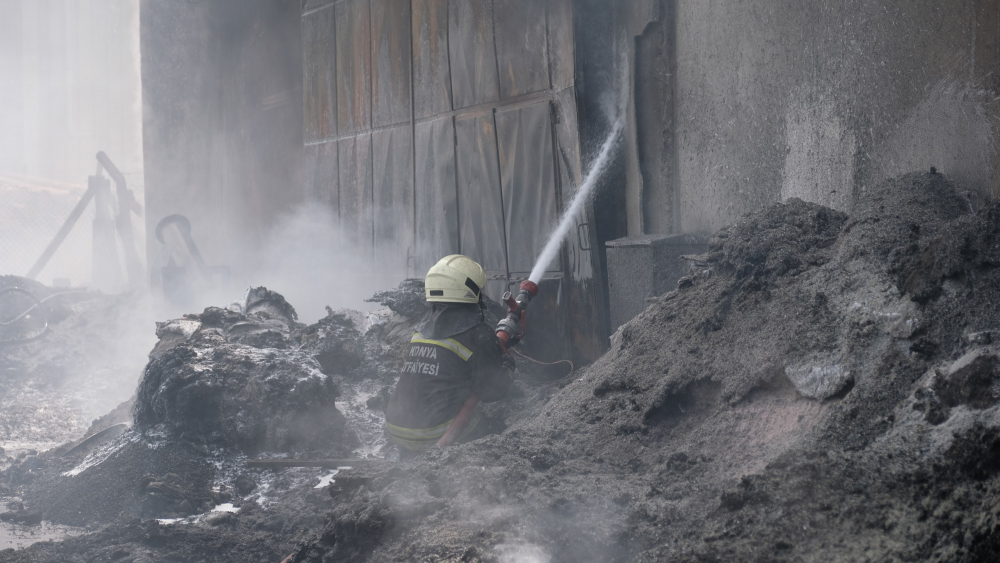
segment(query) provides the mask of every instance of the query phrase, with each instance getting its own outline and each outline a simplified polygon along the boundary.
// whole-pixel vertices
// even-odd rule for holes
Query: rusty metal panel
[[[482,293],[493,300],[499,302],[501,302],[503,294],[510,289],[510,285],[506,276],[506,274],[493,274],[487,271],[487,283]]]
[[[604,351],[603,327],[606,321],[605,295],[601,281],[594,266],[600,259],[594,224],[592,202],[588,201],[579,215],[574,218],[574,228],[570,233],[564,246],[566,250],[565,285],[566,309],[569,315],[567,325],[574,361],[584,363],[594,362]],[[582,178],[575,87],[557,91],[555,105],[558,118],[555,126],[558,187],[565,202],[575,195]]]
[[[409,122],[411,116],[410,75],[411,46],[410,29],[410,0],[372,0],[371,9],[372,24],[373,96],[373,123],[375,127],[398,124]]]
[[[407,275],[408,257],[413,251],[413,200],[411,135],[409,126],[405,126],[373,132],[373,176],[375,267],[381,273]]]
[[[416,275],[421,275],[440,258],[460,251],[458,213],[456,191],[455,143],[452,118],[448,117],[418,124],[415,129],[416,167]]]
[[[532,300],[525,329],[525,337],[518,346],[518,351],[536,360],[547,362],[554,362],[570,358],[567,318],[567,309],[565,299],[565,280],[557,277],[542,280],[539,284],[539,295]],[[513,279],[509,289],[516,293],[519,282]]]
[[[550,85],[548,62],[546,26],[546,3],[535,0],[494,0],[495,33],[501,96],[506,98],[549,89]]]
[[[336,5],[336,31],[337,91],[336,95],[338,134],[343,135],[370,129],[371,111],[371,54],[369,0],[348,0]]]
[[[487,272],[506,274],[507,267],[503,215],[503,207],[494,123],[492,113],[484,115],[456,118],[455,124],[456,140],[458,192],[460,227],[461,252],[480,262]]]
[[[533,105],[500,111],[496,115],[500,162],[500,168],[507,236],[508,260],[511,275],[529,273],[557,219],[557,198],[555,181],[550,103],[543,102]],[[561,270],[561,260],[557,258],[549,268],[550,272]]]
[[[557,172],[559,191],[567,202],[574,196],[582,177],[579,144],[575,88],[568,88],[557,93],[555,103],[556,113],[559,117],[555,125]],[[574,218],[575,224],[567,240],[567,272],[575,280],[591,278],[594,274],[591,252],[593,245],[591,240],[590,223],[587,216],[587,208]]]
[[[373,220],[371,134],[363,134],[359,136],[338,141],[339,165],[339,203],[341,228],[347,247],[353,249],[364,264],[371,265],[373,258],[373,243],[374,233]]]
[[[547,0],[548,10],[548,39],[550,72],[552,87],[558,90],[573,86],[575,69],[573,0]]]
[[[413,71],[414,109],[417,119],[453,110],[448,45],[448,0],[412,0]]]
[[[303,16],[302,25],[304,60],[304,118],[305,142],[311,142],[333,137],[336,133],[336,74],[334,9],[330,7]]]
[[[329,142],[305,146],[305,177],[307,198],[326,205],[337,215],[339,207],[339,181],[338,174],[339,166],[338,159],[337,142]]]
[[[458,109],[499,100],[499,90],[494,42],[493,13],[492,0],[465,0],[458,2],[451,2],[449,6],[449,41],[454,107]]]

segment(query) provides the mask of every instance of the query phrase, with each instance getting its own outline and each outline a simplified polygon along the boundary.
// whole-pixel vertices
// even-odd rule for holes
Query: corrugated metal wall
[[[309,189],[316,199],[336,209],[348,240],[372,260],[375,280],[421,275],[443,255],[462,252],[483,263],[491,282],[486,293],[495,298],[527,276],[563,204],[580,179],[580,156],[574,81],[573,0],[309,0],[303,12],[305,126]],[[542,289],[547,293],[534,330],[559,335],[544,346],[527,346],[544,359],[593,359],[603,348],[598,319],[599,285],[594,282],[587,214],[583,214],[563,256],[553,264]]]

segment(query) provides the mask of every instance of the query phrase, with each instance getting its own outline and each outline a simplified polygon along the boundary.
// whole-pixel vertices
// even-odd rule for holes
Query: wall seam
[[[369,200],[369,215],[372,256],[372,272],[376,270],[375,262],[376,254],[375,212],[374,191],[374,178],[375,174],[374,161],[374,105],[377,94],[375,90],[376,72],[373,62],[374,58],[373,47],[377,39],[374,32],[372,8],[373,0],[363,0],[368,4],[369,20],[369,45],[368,53],[369,63],[368,67],[370,88],[369,95],[369,129],[368,156],[370,173],[368,178]]]
[[[500,203],[503,231],[503,243],[506,274],[506,285],[509,291],[511,274],[510,270],[507,225],[503,189],[503,173],[500,153],[499,130],[496,117],[498,107],[494,106],[490,112],[490,117],[493,123],[494,140],[496,145],[498,188],[500,192]],[[494,60],[497,80],[498,96],[497,104],[503,100],[503,94],[500,90],[499,59],[499,48],[496,38],[496,27],[495,0],[490,0],[491,21],[494,49]]]
[[[413,258],[413,275],[416,275],[417,224],[416,215],[416,163],[415,112],[414,55],[415,50],[413,29],[414,21],[414,12],[412,0],[410,4],[410,21],[409,30],[410,52],[409,78],[410,96],[410,112],[411,168],[411,185],[410,189],[411,201],[411,246],[407,253],[406,276],[410,277],[410,258]]]

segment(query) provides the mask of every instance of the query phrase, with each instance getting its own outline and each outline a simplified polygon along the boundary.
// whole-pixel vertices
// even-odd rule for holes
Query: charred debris
[[[0,553],[2,562],[131,561],[426,561],[795,561],[810,560],[987,561],[1000,552],[1000,251],[1000,204],[979,201],[938,173],[904,175],[861,197],[850,214],[794,199],[745,217],[715,234],[705,255],[691,256],[692,273],[614,334],[610,351],[594,364],[555,380],[525,363],[511,397],[488,412],[508,425],[503,433],[399,463],[382,459],[381,415],[399,353],[422,309],[420,282],[409,281],[375,298],[389,308],[373,314],[335,311],[311,326],[300,324],[291,305],[270,289],[253,289],[240,302],[157,324],[157,337],[132,405],[90,429],[106,436],[8,460],[0,478],[0,496],[13,498],[2,519],[45,520],[88,528],[85,535]],[[248,467],[248,459],[366,459],[349,469]]]

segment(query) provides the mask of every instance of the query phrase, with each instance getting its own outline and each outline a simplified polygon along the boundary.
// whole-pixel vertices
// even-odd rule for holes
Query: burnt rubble
[[[771,206],[716,233],[698,271],[613,335],[611,351],[559,390],[541,395],[542,406],[501,435],[426,456],[401,471],[387,467],[366,469],[369,487],[334,505],[325,528],[297,550],[294,562],[414,559],[492,560],[514,548],[550,561],[793,561],[821,553],[827,560],[989,560],[1000,550],[993,531],[1000,484],[997,462],[997,348],[991,343],[1000,308],[1000,205],[974,206],[975,202],[941,175],[914,174],[892,180],[862,198],[850,214],[795,200]]]
[[[490,412],[508,425],[506,432],[401,463],[380,459],[379,406],[391,384],[398,348],[410,336],[423,289],[414,280],[376,298],[392,309],[374,315],[334,311],[315,325],[303,326],[272,296],[260,314],[240,304],[164,323],[137,395],[134,427],[102,450],[62,459],[58,450],[25,457],[0,476],[0,486],[23,496],[25,509],[60,522],[82,524],[81,511],[99,528],[84,536],[0,554],[0,561],[280,561],[290,553],[294,562],[417,560],[460,561],[791,561],[812,560],[988,561],[1000,555],[1000,330],[1000,204],[976,201],[940,174],[910,174],[863,194],[849,214],[794,199],[750,215],[715,234],[696,271],[614,334],[609,352],[594,364],[553,382],[520,377],[510,398]],[[330,487],[316,489],[320,469],[247,470],[246,455],[359,455],[373,458],[334,477]],[[322,431],[304,427],[296,409],[313,410]],[[267,421],[244,415],[260,409]]]
[[[89,527],[111,525],[126,535],[136,529],[127,522],[154,519],[143,530],[177,520],[198,536],[202,526],[226,532],[204,541],[247,544],[234,552],[230,561],[252,560],[261,553],[246,536],[271,537],[266,553],[290,550],[301,531],[319,526],[321,512],[332,500],[326,492],[312,488],[322,470],[247,471],[247,456],[308,458],[353,457],[362,437],[368,445],[380,439],[381,415],[365,406],[365,399],[391,384],[397,346],[405,333],[408,342],[412,321],[388,311],[366,315],[351,311],[333,311],[312,326],[299,323],[294,310],[279,293],[254,287],[241,300],[225,308],[209,307],[203,312],[156,324],[157,343],[152,350],[134,399],[120,405],[94,423],[83,438],[43,453],[27,452],[0,474],[0,496],[21,498],[32,514],[60,524]],[[124,412],[132,427],[120,423]],[[125,551],[141,559],[141,551]],[[280,533],[288,533],[288,538],[274,539]],[[352,425],[341,411],[346,408]]]
[[[28,311],[27,319],[0,326],[0,441],[24,445],[9,447],[7,454],[13,457],[23,450],[77,438],[93,418],[105,413],[130,395],[145,363],[145,353],[153,340],[149,327],[140,323],[131,313],[143,303],[134,295],[107,296],[97,292],[81,290],[55,290],[32,280],[15,276],[0,276],[0,292],[18,287],[43,303],[38,308]],[[10,320],[36,303],[22,294],[0,294],[0,320]],[[21,337],[40,334],[38,338],[24,342]],[[42,334],[38,329],[46,324],[47,328]],[[128,389],[123,397],[120,392],[123,387]]]
[[[319,362],[308,351],[291,348],[291,319],[278,319],[253,313],[246,315],[210,307],[204,313],[157,325],[157,333],[160,338],[138,388],[134,410],[135,432],[161,432],[172,438],[233,448],[248,453],[310,449],[324,449],[332,452],[349,450],[357,440],[345,429],[344,419],[335,406],[339,391],[335,383],[322,372]]]

